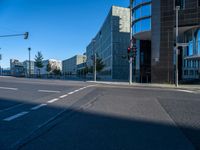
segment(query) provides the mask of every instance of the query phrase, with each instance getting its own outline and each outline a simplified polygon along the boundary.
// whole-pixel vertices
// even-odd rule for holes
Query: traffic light
[[[130,58],[131,49],[132,48],[128,47],[127,51],[128,61]]]
[[[134,49],[133,47],[133,57],[136,58],[137,52],[136,46]]]
[[[29,32],[25,32],[24,37],[24,39],[28,39],[29,35]]]

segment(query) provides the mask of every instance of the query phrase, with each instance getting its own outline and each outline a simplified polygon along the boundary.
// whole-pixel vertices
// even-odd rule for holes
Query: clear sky
[[[50,59],[52,58],[62,60],[69,58],[77,54],[84,54],[86,47],[99,30],[103,23],[112,5],[122,6],[127,7],[129,4],[129,0],[0,0],[0,35],[23,33],[27,31],[31,34],[28,40],[24,40],[23,37],[18,37],[0,38],[0,52],[2,55],[2,60],[0,61],[0,65],[5,68],[5,67],[9,67],[9,61],[11,58],[18,59],[21,61],[28,59],[28,47],[31,47],[31,59],[34,60],[35,55],[37,51],[41,51],[43,55],[44,59]]]

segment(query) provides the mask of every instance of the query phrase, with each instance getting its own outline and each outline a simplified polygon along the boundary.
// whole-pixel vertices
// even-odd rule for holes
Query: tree
[[[41,52],[40,51],[36,54],[38,55],[35,55],[35,65],[38,69],[39,73],[39,78],[40,76],[40,69],[43,68],[44,64],[43,66],[43,56]]]
[[[46,67],[47,75],[48,78],[48,74],[51,73],[52,69],[50,62],[49,61]]]
[[[60,69],[56,67],[57,68],[53,70],[53,73],[56,75],[61,75],[61,70]]]

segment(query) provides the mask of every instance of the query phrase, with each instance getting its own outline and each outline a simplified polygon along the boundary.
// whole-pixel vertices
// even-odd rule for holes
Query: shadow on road
[[[196,149],[200,149],[200,129],[196,128],[180,126],[183,133],[176,127],[173,125],[166,124],[161,122],[151,122],[151,121],[134,118],[123,117],[118,115],[111,115],[97,112],[82,108],[80,109],[81,105],[73,105],[69,108],[66,108],[60,105],[48,105],[32,112],[30,108],[35,106],[37,104],[25,103],[25,105],[8,111],[0,112],[0,146],[2,150],[8,149],[14,145],[21,147],[18,149],[27,150],[35,149],[64,150],[64,149],[71,150],[132,150],[136,149],[145,150],[189,150],[193,148],[190,142],[194,145]],[[12,114],[18,113],[23,111],[27,111],[30,113],[8,122],[3,121],[3,118]],[[8,100],[0,98],[0,104],[7,103],[14,104],[16,100]],[[66,111],[45,124],[50,119],[64,110]],[[186,132],[185,136],[182,135]]]

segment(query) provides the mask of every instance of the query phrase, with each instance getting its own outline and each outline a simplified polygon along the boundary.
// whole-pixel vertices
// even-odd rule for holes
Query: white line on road
[[[5,87],[0,87],[0,89],[7,90],[12,90],[17,91],[19,89],[17,88]]]
[[[17,114],[4,119],[2,120],[6,121],[10,121],[17,118],[29,113],[30,112],[25,111]]]
[[[74,92],[73,90],[73,92],[69,92],[68,95],[70,95],[76,92]]]
[[[47,105],[48,104],[42,104],[38,105],[34,107],[31,108],[31,110],[36,110]]]
[[[47,101],[48,103],[52,103],[59,100],[59,98],[57,98]]]
[[[38,92],[53,93],[60,93],[60,91],[47,90],[38,90]]]
[[[183,92],[192,93],[196,93],[194,91],[186,90],[178,90],[178,91]]]
[[[68,96],[68,94],[66,94],[59,97],[60,98],[64,98]]]

